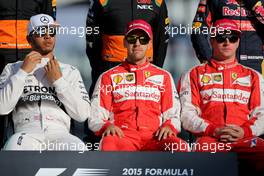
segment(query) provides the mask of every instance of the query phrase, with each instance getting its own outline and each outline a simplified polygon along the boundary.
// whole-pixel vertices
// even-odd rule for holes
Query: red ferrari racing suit
[[[92,94],[95,85],[98,78],[102,73],[124,61],[127,55],[126,49],[123,45],[124,34],[127,23],[136,19],[143,19],[151,25],[153,32],[153,40],[152,38],[153,45],[151,45],[147,51],[146,56],[150,60],[157,66],[162,67],[166,56],[166,52],[168,43],[169,35],[166,31],[169,26],[169,22],[166,4],[164,0],[122,0],[124,1],[116,0],[89,0],[90,3],[87,15],[86,25],[88,29],[93,29],[94,31],[90,33],[88,32],[86,36],[86,52],[89,59],[92,70],[92,84],[90,90],[90,95]]]
[[[212,58],[209,63],[197,66],[182,76],[178,86],[182,108],[182,112],[181,116],[183,127],[198,136],[198,143],[211,143],[216,142],[219,140],[213,137],[214,130],[218,127],[222,127],[228,124],[233,124],[242,127],[244,131],[244,140],[247,140],[253,138],[258,141],[256,145],[262,148],[263,152],[264,143],[261,139],[255,137],[264,133],[264,82],[262,76],[257,72],[247,67],[243,66],[235,61],[228,64],[219,64]],[[229,150],[240,145],[245,145],[245,141],[243,140],[229,145]],[[250,141],[246,147],[250,147]]]
[[[124,134],[123,138],[112,136],[103,137],[101,144],[101,150],[123,150],[127,151],[144,150],[164,150],[165,144],[171,142],[175,143],[184,142],[175,136],[170,137],[159,142],[154,138],[154,134],[160,127],[169,126],[176,134],[181,130],[180,115],[180,105],[179,98],[170,73],[147,62],[142,65],[133,65],[125,61],[124,63],[102,74],[98,80],[92,99],[91,105],[92,111],[91,118],[88,123],[90,128],[99,135],[103,133],[108,126],[112,124],[121,128]]]

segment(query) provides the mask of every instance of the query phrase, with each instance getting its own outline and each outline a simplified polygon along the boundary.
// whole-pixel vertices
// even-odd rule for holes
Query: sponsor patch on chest
[[[136,80],[135,73],[117,73],[119,74],[115,74],[111,75],[112,85],[115,86],[123,84],[135,84],[136,82]]]
[[[208,73],[200,75],[199,74],[200,85],[202,86],[209,85],[218,84],[223,85],[223,77],[222,73],[214,73],[206,74]]]
[[[245,91],[236,89],[219,89],[213,88],[215,89],[210,89],[201,91],[200,93],[204,104],[206,104],[210,102],[235,102],[243,104],[248,104],[250,96],[250,92]]]

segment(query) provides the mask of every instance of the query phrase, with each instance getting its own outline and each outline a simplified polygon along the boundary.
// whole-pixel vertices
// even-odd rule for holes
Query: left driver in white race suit
[[[53,53],[55,42],[56,29],[59,25],[55,22],[51,16],[44,14],[40,14],[31,17],[29,25],[28,34],[27,38],[32,47],[32,51],[25,57],[24,61],[21,61],[7,65],[0,77],[0,114],[4,115],[13,111],[12,115],[14,124],[15,133],[6,143],[4,149],[7,150],[86,150],[85,145],[80,139],[75,136],[69,134],[71,118],[80,122],[85,121],[90,115],[90,104],[88,95],[79,72],[76,68],[70,65],[61,63],[57,61]]]

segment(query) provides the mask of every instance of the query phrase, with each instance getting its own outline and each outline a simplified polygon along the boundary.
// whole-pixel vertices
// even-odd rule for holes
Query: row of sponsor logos
[[[111,75],[113,86],[120,84],[135,84],[136,80],[135,79],[135,73],[124,73],[122,74],[115,74]],[[201,85],[214,84],[223,84],[223,74],[221,73],[209,73],[211,74],[206,74],[200,75],[200,79]],[[243,77],[239,77],[238,79],[238,75],[236,72],[232,72],[231,75],[233,82],[232,84],[240,84],[238,85],[250,87],[251,85],[251,79],[250,75],[248,75]],[[151,83],[154,85],[163,85],[163,75],[158,75],[150,76],[150,72],[145,71],[145,79],[146,77],[145,83]]]
[[[135,73],[123,73],[119,74],[115,74],[111,75],[112,83],[112,85],[100,87],[103,88],[107,90],[109,87],[111,91],[122,88],[126,88],[133,87],[135,86],[128,86],[136,83]],[[199,74],[200,86],[217,84],[224,85],[223,78],[224,80],[223,75],[220,71],[220,73],[208,73],[200,75]],[[148,87],[153,87],[158,88],[155,86],[163,86],[164,79],[163,75],[156,75],[152,76],[151,77],[150,72],[145,72],[145,82],[143,83],[151,83],[148,85],[144,85]],[[241,86],[250,87],[251,85],[251,77],[252,76],[248,75],[242,77],[238,77],[238,75],[236,72],[232,72],[231,75],[232,85],[237,84]]]
[[[125,87],[112,91],[104,92],[107,94],[112,94],[116,103],[121,102],[127,100],[134,100],[135,98],[138,100],[150,100],[155,102],[159,102],[161,97],[161,93],[157,88],[147,87],[141,87],[141,88],[134,86],[127,86],[129,87]],[[204,104],[211,102],[223,102],[223,100],[226,102],[237,102],[243,104],[247,104],[249,101],[250,95],[251,95],[249,91],[245,91],[237,89],[222,89],[212,88],[214,89],[210,89],[204,90],[200,92],[203,100]],[[189,92],[183,91],[184,92],[180,95],[187,95],[188,93]]]
[[[220,90],[210,89],[212,90],[201,91],[203,102],[205,104],[211,102],[237,102],[241,104],[248,104],[249,100],[251,94],[249,92],[245,91],[230,89]],[[140,101],[140,99],[145,100],[150,100],[158,102],[160,99],[160,95],[152,93],[153,94],[146,94],[142,93],[142,95],[138,95],[138,93],[132,93],[126,92],[124,97],[119,94],[120,98],[118,100],[114,100],[119,102],[125,100],[133,100],[136,96]],[[185,91],[183,94],[186,93]]]
[[[223,79],[223,74],[221,73],[208,73],[200,75],[199,76],[200,84],[201,86],[217,84],[222,85],[224,84]],[[231,85],[232,85],[236,84],[241,86],[250,87],[251,85],[251,77],[252,76],[248,75],[242,77],[238,77],[238,74],[236,72],[232,72],[231,75]]]
[[[159,84],[163,83],[163,77],[159,77],[162,75],[156,75],[151,79],[148,80],[152,83],[156,83],[156,84],[137,86],[134,85],[135,81],[134,73],[124,73],[124,75],[120,74],[116,74],[112,75],[112,81],[113,85],[105,85],[100,88],[102,92],[109,93],[113,94],[116,102],[120,102],[126,100],[135,99],[136,96],[137,99],[158,101],[160,100],[160,93],[166,91],[164,86],[159,86]],[[244,104],[248,103],[250,95],[250,91],[244,91],[237,88],[231,89],[231,86],[230,89],[215,89],[217,88],[201,91],[201,94],[204,100],[204,103],[208,103],[210,101],[221,101],[225,100],[228,102],[238,102]],[[217,85],[215,84],[224,85],[222,73],[211,73],[207,74],[200,75],[200,82],[201,86],[212,85]],[[238,77],[238,74],[234,71],[231,75],[232,85],[237,85],[245,87],[251,87],[251,79],[250,75],[242,77]]]
[[[104,85],[99,87],[100,91],[101,92],[107,94],[105,95],[112,94],[114,98],[115,103],[116,102],[120,102],[126,100],[132,100],[136,98],[138,100],[151,100],[157,102],[160,100],[161,94],[161,93],[166,91],[165,87],[164,86],[150,85],[143,85],[145,86],[137,85],[138,86],[132,85],[119,85],[115,86],[109,85]]]
[[[145,78],[144,83],[143,83],[136,85],[136,77],[135,73],[124,73],[112,74],[111,77],[111,84],[107,85],[100,85],[99,90],[100,88],[100,92],[103,92],[107,94],[111,94],[113,93],[115,100],[118,101],[124,98],[127,99],[133,99],[136,97],[140,98],[141,97],[144,99],[148,99],[152,100],[159,101],[161,92],[165,92],[165,85],[163,84],[164,80],[164,75],[151,75],[150,71],[145,71],[144,74]]]
[[[252,82],[251,77],[250,75],[246,75],[240,76],[235,72],[231,72],[229,78],[225,78],[228,82],[224,81],[224,76],[223,73],[215,72],[217,73],[212,73],[200,74],[199,77],[199,83],[201,87],[203,87],[200,93],[204,104],[206,104],[210,102],[236,102],[242,104],[248,104],[251,93],[251,84],[252,86],[251,80]],[[180,96],[189,96],[190,92],[190,88],[189,90],[188,87],[189,85],[184,86],[184,84],[181,89]]]
[[[136,82],[136,77],[135,73],[131,72],[133,73],[124,73],[112,74],[111,77],[113,86],[115,86],[119,84],[135,84]],[[162,86],[164,81],[164,75],[150,75],[152,74],[148,71],[145,71],[144,74],[145,79],[144,83],[150,83],[150,84]]]

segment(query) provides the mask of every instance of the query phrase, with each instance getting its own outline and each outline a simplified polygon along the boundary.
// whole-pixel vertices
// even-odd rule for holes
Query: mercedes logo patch
[[[42,16],[40,19],[41,22],[45,24],[48,24],[49,23],[49,19],[45,16]]]

